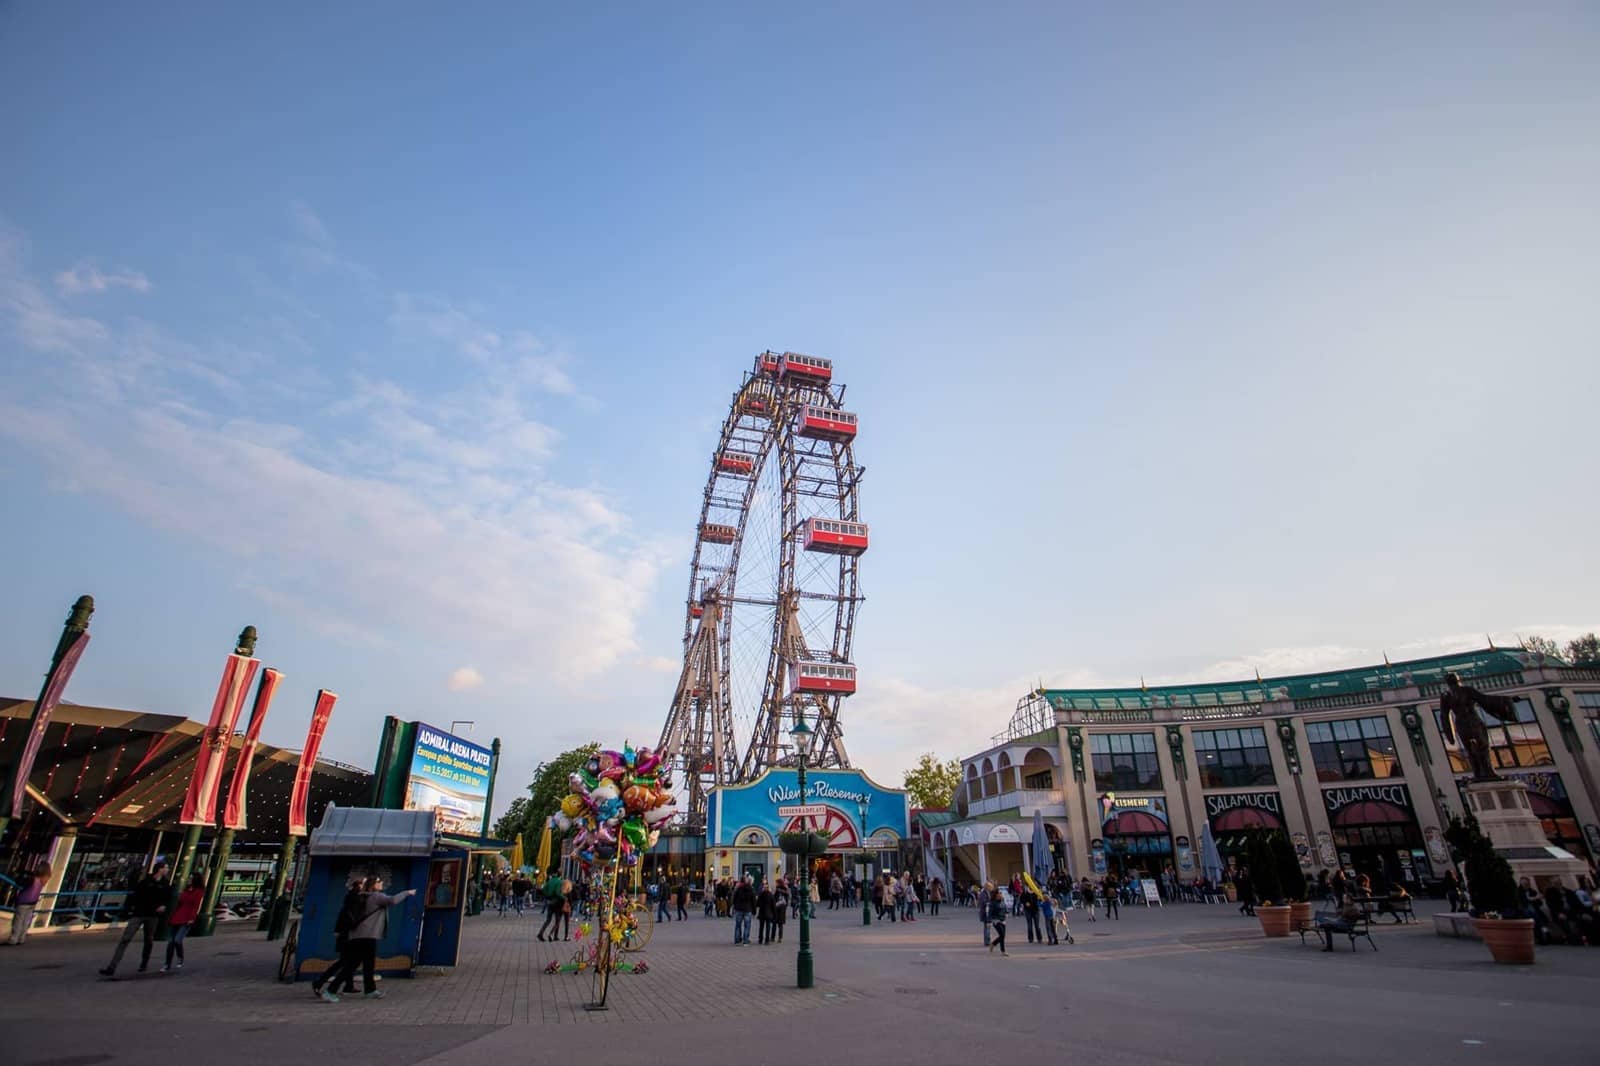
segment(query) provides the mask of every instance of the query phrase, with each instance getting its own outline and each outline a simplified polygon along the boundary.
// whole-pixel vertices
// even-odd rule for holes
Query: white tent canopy
[[[435,845],[435,812],[431,810],[392,810],[365,808],[340,808],[330,803],[321,824],[310,835],[310,853],[315,856],[332,856],[389,857],[430,855]]]

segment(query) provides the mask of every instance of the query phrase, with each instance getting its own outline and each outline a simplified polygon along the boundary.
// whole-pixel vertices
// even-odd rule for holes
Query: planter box
[[[1290,904],[1291,918],[1291,929],[1295,931],[1311,928],[1313,916],[1313,903],[1308,902],[1295,902]]]
[[[1291,931],[1291,907],[1287,905],[1257,906],[1256,913],[1264,935],[1268,937],[1287,937]]]
[[[1437,936],[1466,939],[1480,939],[1474,921],[1467,912],[1447,912],[1433,915],[1433,921]]]
[[[829,848],[831,837],[817,833],[779,833],[779,848],[785,854],[809,856],[826,854]]]
[[[1474,920],[1479,935],[1489,949],[1496,963],[1509,964],[1532,964],[1534,960],[1534,923],[1532,919],[1499,919],[1479,918]]]

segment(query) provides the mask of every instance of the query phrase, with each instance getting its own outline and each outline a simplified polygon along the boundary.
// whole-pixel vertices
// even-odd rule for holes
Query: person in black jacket
[[[735,935],[734,940],[735,945],[748,945],[751,916],[756,908],[756,894],[753,887],[753,878],[747,874],[731,892],[731,906],[735,921],[734,931]]]
[[[106,978],[114,978],[116,969],[136,932],[143,929],[143,946],[139,972],[145,972],[152,952],[156,925],[165,912],[170,896],[167,864],[159,861],[152,872],[142,877],[129,896],[129,919],[110,961],[99,973]]]
[[[764,880],[756,897],[756,913],[758,925],[758,943],[764,945],[775,941],[774,916],[774,892]]]

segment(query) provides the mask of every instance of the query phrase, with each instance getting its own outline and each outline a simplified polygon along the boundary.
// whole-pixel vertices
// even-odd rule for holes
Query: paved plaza
[[[1231,906],[1184,905],[1161,909],[1125,908],[1121,920],[1090,923],[1074,912],[1075,946],[1027,945],[1020,917],[1010,922],[1010,958],[983,950],[975,911],[956,909],[918,923],[861,927],[859,911],[821,911],[814,926],[818,982],[814,990],[793,989],[796,922],[789,922],[784,945],[733,947],[730,921],[700,917],[659,927],[647,952],[649,973],[615,977],[608,1013],[588,1013],[589,975],[544,975],[543,967],[573,948],[536,942],[537,917],[487,914],[468,920],[459,968],[384,981],[386,999],[326,1004],[274,978],[279,950],[243,922],[191,943],[183,975],[134,977],[135,947],[115,983],[94,977],[114,945],[109,932],[34,937],[26,946],[0,949],[0,1003],[4,1003],[7,1066],[317,1062],[447,1064],[587,1058],[612,1038],[638,1058],[646,1029],[653,1058],[695,1058],[771,1064],[911,1060],[928,1066],[1066,1054],[1097,1063],[1574,1063],[1592,1061],[1600,1040],[1600,950],[1544,948],[1534,968],[1495,967],[1479,943],[1436,939],[1430,923],[1375,929],[1379,949],[1323,953],[1296,938],[1269,941]]]

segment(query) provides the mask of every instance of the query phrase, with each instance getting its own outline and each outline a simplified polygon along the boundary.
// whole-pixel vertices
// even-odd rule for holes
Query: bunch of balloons
[[[605,750],[591,757],[583,768],[569,776],[570,793],[563,798],[560,811],[552,818],[555,828],[564,832],[576,828],[572,850],[586,870],[597,861],[607,863],[620,856],[622,866],[636,866],[645,850],[656,843],[660,829],[676,815],[677,807],[670,776],[661,770],[662,756],[645,747],[636,749],[625,745],[622,751]]]

